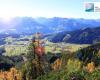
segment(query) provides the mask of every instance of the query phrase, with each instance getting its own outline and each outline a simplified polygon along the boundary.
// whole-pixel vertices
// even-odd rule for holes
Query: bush
[[[88,72],[92,73],[94,71],[95,67],[94,62],[89,63],[87,64],[87,68]]]
[[[94,73],[86,73],[85,75],[85,79],[88,80],[100,80],[100,70],[96,71],[92,72]]]
[[[69,80],[85,80],[84,75],[81,74],[81,72],[72,72],[69,76]]]
[[[81,70],[82,64],[79,60],[75,59],[69,59],[67,63],[67,67],[66,65],[68,73],[77,72],[75,71],[80,71]]]

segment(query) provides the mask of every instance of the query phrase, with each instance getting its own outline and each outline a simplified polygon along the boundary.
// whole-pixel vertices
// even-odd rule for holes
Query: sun
[[[10,17],[4,17],[5,22],[6,21],[8,21],[12,18]]]
[[[10,22],[11,21],[11,17],[2,17],[3,22]]]

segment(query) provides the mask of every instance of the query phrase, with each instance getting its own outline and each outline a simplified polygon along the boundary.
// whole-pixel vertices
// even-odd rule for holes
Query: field
[[[73,52],[78,51],[76,50],[89,46],[87,44],[79,45],[81,44],[76,44],[62,43],[58,43],[46,42],[45,44],[45,48],[44,46],[46,55],[48,52],[54,53],[58,53],[67,52],[68,51]],[[28,50],[27,52],[29,43],[28,41],[16,41],[18,42],[13,42],[13,44],[9,44],[5,45],[5,49],[6,51],[4,55],[10,56],[23,54],[27,54]]]
[[[5,47],[6,52],[5,55],[7,56],[11,56],[15,55],[26,54],[27,52],[27,46],[19,45],[8,45],[6,46]]]
[[[65,53],[67,51],[74,52],[82,48],[89,46],[90,45],[85,44],[79,45],[81,44],[77,44],[63,43],[53,43],[49,42],[45,47],[46,53],[48,52],[52,52],[55,53],[53,52],[58,53],[56,52],[60,53],[64,51]]]

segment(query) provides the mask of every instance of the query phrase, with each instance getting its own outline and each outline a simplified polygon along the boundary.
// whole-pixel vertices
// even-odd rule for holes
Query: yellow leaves
[[[62,59],[60,59],[58,58],[51,66],[53,70],[56,70],[54,71],[61,69],[62,63]]]
[[[95,67],[94,62],[89,63],[87,64],[87,68],[88,72],[92,73],[95,69]]]
[[[16,68],[12,68],[8,71],[0,72],[0,79],[13,80],[22,80],[22,76],[20,70],[19,72]]]

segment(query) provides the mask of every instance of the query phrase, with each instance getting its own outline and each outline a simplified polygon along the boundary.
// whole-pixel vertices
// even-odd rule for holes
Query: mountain
[[[100,27],[95,27],[97,28],[87,28],[82,30],[68,31],[60,32],[55,34],[49,35],[47,36],[49,37],[46,37],[48,40],[55,43],[60,42],[72,43],[83,44],[91,44],[95,43],[100,42]]]
[[[92,27],[93,28],[99,26],[100,26],[100,19],[94,19],[96,20],[92,19],[85,19],[79,18],[81,19],[67,18],[62,18],[58,17],[48,18],[40,17],[40,18],[24,17],[17,17],[13,18],[9,21],[3,20],[5,19],[0,18],[0,33],[34,33],[38,32],[47,33],[45,34],[50,33],[55,33],[65,31],[71,31],[75,30],[84,29],[88,27]]]

